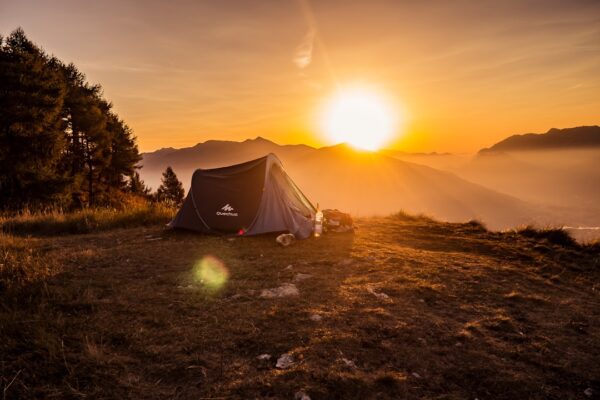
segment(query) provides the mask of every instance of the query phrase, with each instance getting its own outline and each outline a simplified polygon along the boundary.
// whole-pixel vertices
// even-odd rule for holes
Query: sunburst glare
[[[374,90],[362,87],[348,87],[337,92],[329,99],[322,111],[321,122],[321,129],[330,141],[334,143],[347,143],[356,148],[371,151],[377,150],[389,143],[398,132],[399,124],[401,120],[400,112],[392,106],[392,102],[384,95]]]

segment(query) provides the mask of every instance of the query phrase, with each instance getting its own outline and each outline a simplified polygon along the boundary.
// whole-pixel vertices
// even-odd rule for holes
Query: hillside
[[[583,226],[592,227],[589,233],[596,237],[600,237],[594,227],[600,226],[600,139],[600,127],[592,126],[564,129],[551,129],[545,134],[536,134],[514,135],[472,156],[451,154],[415,154],[389,151],[388,154],[398,159],[428,166],[453,173],[466,180],[504,194],[536,205],[552,216],[550,222],[555,225]]]
[[[479,153],[484,153],[509,151],[532,151],[583,148],[600,148],[600,126],[582,126],[578,127],[561,129],[553,128],[544,134],[539,134],[531,133],[511,136],[495,144],[489,148],[483,149]]]
[[[535,239],[536,233],[489,233],[476,224],[450,224],[401,215],[395,217],[359,219],[356,235],[328,235],[283,248],[276,246],[273,236],[228,238],[165,231],[159,227],[121,229],[92,234],[27,238],[0,236],[0,249],[5,255],[0,278],[24,263],[38,265],[38,276],[31,276],[27,285],[0,291],[0,336],[1,380],[4,398],[74,398],[119,399],[123,398],[234,399],[262,398],[293,399],[301,391],[313,399],[334,398],[558,399],[587,397],[600,393],[600,310],[597,305],[600,273],[598,248],[573,245],[561,236]],[[295,297],[261,298],[263,290],[293,283],[299,291]],[[279,369],[276,362],[284,354],[291,356],[291,365]]]
[[[301,157],[315,149],[305,145],[280,145],[260,137],[239,142],[231,141],[209,140],[192,147],[179,149],[167,148],[158,150],[154,152],[142,154],[143,158],[141,165],[144,167],[140,170],[141,176],[148,185],[155,188],[159,186],[161,174],[167,166],[171,166],[176,172],[187,190],[193,171],[198,168],[211,168],[233,164],[258,158],[270,153],[275,153],[283,160],[291,160]]]
[[[464,221],[476,218],[484,220],[488,226],[499,229],[532,222],[548,222],[552,217],[545,212],[515,198],[501,194],[464,180],[452,174],[421,165],[400,160],[378,153],[357,152],[344,145],[316,149],[302,145],[289,145],[281,146],[261,138],[242,142],[210,141],[188,148],[173,151],[145,154],[141,171],[142,178],[150,185],[156,186],[160,179],[160,173],[171,164],[187,189],[193,172],[197,168],[211,168],[246,161],[273,152],[281,159],[287,172],[310,199],[326,208],[338,208],[357,215],[385,215],[402,209],[416,213],[424,213],[449,221]]]

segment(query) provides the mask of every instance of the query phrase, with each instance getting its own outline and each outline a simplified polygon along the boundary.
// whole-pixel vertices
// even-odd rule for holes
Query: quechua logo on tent
[[[238,214],[234,209],[229,203],[227,203],[219,210],[216,213],[216,215],[221,216],[227,216],[236,217],[239,215]]]

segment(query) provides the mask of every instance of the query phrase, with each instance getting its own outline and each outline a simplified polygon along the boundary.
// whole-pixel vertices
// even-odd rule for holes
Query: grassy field
[[[107,223],[103,232],[70,235],[67,223],[36,235],[34,225],[12,223],[9,235],[0,236],[0,391],[5,398],[295,399],[302,392],[314,399],[384,399],[407,398],[456,399],[583,399],[600,395],[600,253],[597,246],[581,246],[554,232],[536,232],[530,229],[508,233],[489,233],[478,223],[450,224],[400,214],[394,217],[361,219],[355,234],[335,234],[299,242],[288,248],[279,247],[272,236],[229,238],[166,231],[154,217],[134,228],[118,228],[129,224]],[[300,292],[294,297],[262,298],[263,290],[293,283]],[[276,368],[277,359],[287,353],[293,362],[286,368]],[[95,231],[99,225],[93,225],[73,232]]]

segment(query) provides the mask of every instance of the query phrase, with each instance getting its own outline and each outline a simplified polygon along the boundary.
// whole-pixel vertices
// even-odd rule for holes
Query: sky
[[[474,152],[513,134],[600,123],[600,0],[492,1],[386,1],[296,0],[145,1],[109,0],[93,2],[57,0],[50,1],[0,0],[0,33],[5,35],[20,25],[32,41],[64,61],[74,62],[92,83],[100,83],[116,111],[135,132],[141,152],[166,147],[187,147],[209,139],[240,140],[261,136],[279,143],[304,143],[316,146],[330,145],[320,126],[320,115],[326,101],[341,88],[358,85],[385,94],[400,121],[387,147],[416,152]]]

